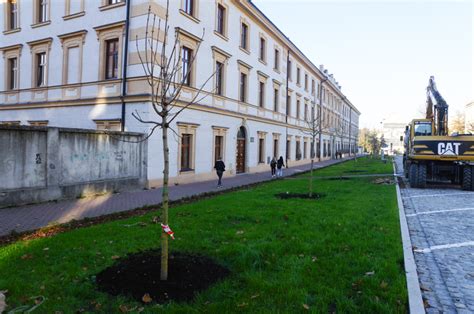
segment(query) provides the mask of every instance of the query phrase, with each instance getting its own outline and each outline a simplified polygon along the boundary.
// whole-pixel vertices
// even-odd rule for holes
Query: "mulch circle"
[[[349,180],[353,179],[349,177],[345,177],[341,176],[342,177],[333,177],[326,179],[329,180]]]
[[[310,197],[308,193],[277,193],[279,194],[275,194],[275,196],[281,199],[291,199],[295,198],[304,199],[320,199],[323,195],[321,194],[313,193],[311,197]]]
[[[99,290],[106,292],[112,295],[126,295],[138,301],[146,303],[150,302],[165,303],[172,300],[179,302],[188,301],[192,300],[197,293],[206,289],[218,281],[230,275],[230,271],[226,268],[218,264],[208,257],[183,253],[172,253],[169,257],[169,266],[168,281],[160,281],[161,250],[149,250],[130,255],[118,260],[117,263],[97,274],[96,280]],[[150,298],[144,297],[147,293]]]

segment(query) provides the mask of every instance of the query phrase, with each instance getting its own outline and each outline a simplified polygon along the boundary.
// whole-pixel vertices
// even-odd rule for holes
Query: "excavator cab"
[[[417,120],[413,120],[411,124],[411,128],[412,132],[411,137],[420,136],[432,136],[434,132],[433,131],[433,124],[432,120],[424,119],[419,119]]]

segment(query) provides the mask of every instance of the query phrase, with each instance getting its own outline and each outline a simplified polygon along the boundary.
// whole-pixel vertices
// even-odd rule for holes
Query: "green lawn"
[[[238,312],[281,313],[306,311],[317,312],[336,311],[340,313],[406,313],[407,299],[395,186],[372,184],[373,178],[355,178],[345,181],[315,180],[315,191],[326,195],[319,200],[280,200],[273,195],[283,192],[306,192],[308,183],[304,176],[280,180],[174,207],[170,211],[170,225],[178,238],[171,242],[171,250],[199,253],[213,257],[232,271],[231,277],[197,296],[191,304],[146,305],[143,312],[167,311],[185,313],[205,311],[219,313]],[[34,312],[43,313],[70,313],[78,311],[111,313],[118,312],[120,304],[131,308],[144,306],[123,297],[112,297],[95,290],[94,275],[115,262],[112,256],[119,256],[159,246],[160,226],[149,222],[160,212],[155,211],[146,215],[75,230],[47,238],[19,242],[0,248],[0,290],[8,289],[7,300],[10,309],[31,302],[30,297],[41,295],[48,299]],[[318,175],[338,175],[348,170],[366,169],[370,173],[392,173],[391,164],[363,158],[356,163],[352,161],[317,171]],[[146,226],[128,226],[137,222],[146,222]]]

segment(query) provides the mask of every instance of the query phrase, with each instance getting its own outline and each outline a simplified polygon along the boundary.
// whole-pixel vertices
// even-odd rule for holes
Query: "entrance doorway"
[[[237,135],[237,144],[236,165],[236,172],[239,173],[244,173],[245,171],[246,166],[245,162],[246,158],[246,132],[244,127],[240,127],[240,128]]]

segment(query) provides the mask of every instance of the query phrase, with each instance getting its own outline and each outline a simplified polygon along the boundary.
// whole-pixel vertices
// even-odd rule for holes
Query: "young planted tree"
[[[334,129],[334,133],[336,138],[340,138],[340,141],[341,145],[340,149],[343,149],[344,141],[344,137],[347,132],[347,127],[344,120],[343,121],[342,117],[339,117],[336,122],[336,125]]]
[[[311,138],[311,146],[310,151],[311,163],[310,172],[309,193],[309,197],[312,197],[313,191],[313,179],[314,159],[316,155],[315,152],[316,152],[315,147],[316,140],[319,136],[327,127],[327,125],[322,118],[320,110],[316,117],[316,107],[315,102],[313,102],[311,112],[309,119],[305,121],[306,123],[306,129],[302,130],[301,132],[307,135]]]
[[[167,0],[165,20],[158,19],[149,6],[144,39],[135,38],[137,52],[149,87],[152,111],[147,118],[143,118],[137,110],[131,114],[141,123],[151,126],[147,139],[154,133],[156,129],[161,129],[163,157],[164,162],[162,188],[162,203],[161,222],[163,229],[161,236],[161,265],[160,280],[168,280],[168,253],[169,247],[167,229],[169,222],[168,216],[169,204],[169,132],[173,132],[179,139],[179,135],[172,127],[172,123],[181,113],[192,105],[200,102],[212,92],[204,92],[204,88],[214,76],[216,72],[212,73],[203,83],[200,87],[192,88],[191,83],[193,65],[205,33],[204,29],[195,49],[191,50],[182,45],[177,28],[174,35],[170,34],[169,15],[169,0]],[[191,100],[183,100],[180,93],[187,88],[191,88],[194,94]]]

